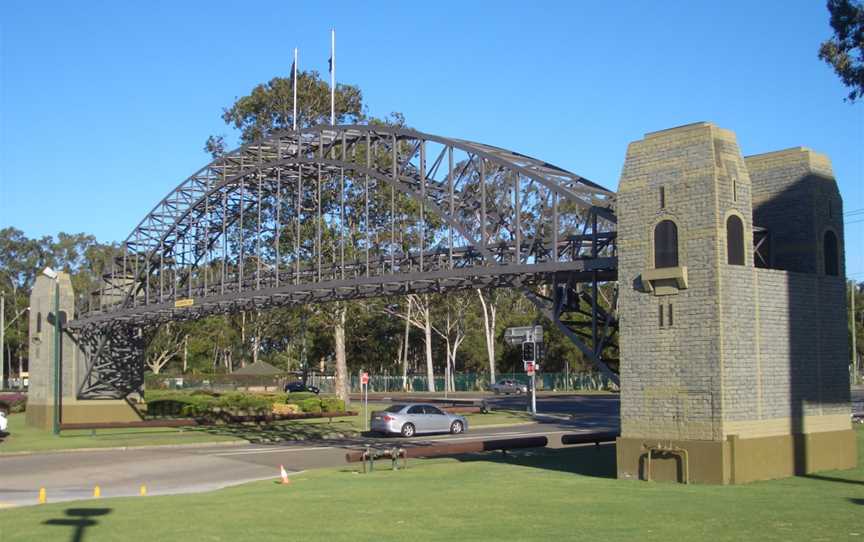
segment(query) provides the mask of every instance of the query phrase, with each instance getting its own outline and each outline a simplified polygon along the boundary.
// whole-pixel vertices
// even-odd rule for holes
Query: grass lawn
[[[362,432],[364,419],[362,415],[344,418],[334,418],[331,424],[328,419],[316,419],[281,422],[260,426],[251,424],[226,426],[222,425],[178,429],[174,428],[148,428],[63,431],[58,438],[50,432],[27,426],[24,422],[24,414],[14,414],[9,417],[9,435],[0,445],[0,457],[4,453],[28,451],[34,452],[81,448],[99,448],[132,446],[189,444],[236,441],[257,443],[331,438],[342,436],[355,436]],[[469,428],[487,425],[528,423],[532,420],[527,413],[510,411],[495,411],[488,414],[468,414]],[[386,408],[389,404],[379,404],[369,402],[369,411]],[[350,408],[362,412],[362,405],[355,401]]]
[[[737,486],[686,485],[615,480],[613,445],[513,454],[508,457],[491,454],[412,462],[408,471],[378,470],[366,476],[348,468],[312,471],[297,475],[289,487],[268,480],[205,494],[161,497],[144,497],[52,504],[0,511],[0,533],[4,542],[72,538],[76,532],[89,542],[105,540],[298,540],[354,541],[369,540],[606,540],[689,541],[790,540],[827,541],[863,538],[864,466],[860,461],[857,469]],[[864,450],[864,431],[859,430],[859,450]]]
[[[60,436],[56,436],[51,432],[25,425],[24,413],[9,415],[9,429],[10,435],[0,442],[0,457],[3,453],[27,451],[44,451],[83,448],[96,448],[153,445],[168,445],[237,440],[233,437],[192,431],[181,431],[175,428],[141,428],[96,430],[95,433],[88,430],[75,430],[63,431]]]

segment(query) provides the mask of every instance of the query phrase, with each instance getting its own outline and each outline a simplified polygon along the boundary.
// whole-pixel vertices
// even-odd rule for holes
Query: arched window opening
[[[678,267],[678,242],[677,227],[673,221],[669,220],[664,220],[657,224],[654,231],[654,248],[655,268]]]
[[[831,230],[825,232],[823,248],[824,256],[824,267],[826,275],[836,276],[839,275],[839,257],[838,242],[836,234]]]
[[[726,226],[727,248],[727,262],[731,265],[744,265],[744,250],[743,227],[743,223],[737,215],[732,215],[728,217]]]

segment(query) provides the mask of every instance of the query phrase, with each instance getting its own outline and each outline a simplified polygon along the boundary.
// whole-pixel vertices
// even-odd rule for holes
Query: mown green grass
[[[439,541],[448,540],[597,540],[682,541],[799,540],[814,541],[859,540],[864,536],[864,464],[855,469],[739,486],[712,486],[615,480],[614,445],[513,454],[507,457],[491,454],[439,460],[413,461],[407,471],[378,470],[365,476],[351,469],[330,469],[297,474],[290,486],[259,482],[205,494],[162,497],[142,497],[47,505],[0,511],[0,535],[4,542],[71,539],[76,529],[83,529],[82,539],[91,542],[106,540],[258,540],[350,541],[381,540]],[[864,431],[859,431],[859,449],[864,449]]]
[[[206,426],[179,429],[173,428],[149,428],[82,430],[63,431],[59,437],[51,432],[27,426],[24,422],[24,414],[14,414],[9,417],[9,435],[0,444],[0,454],[15,452],[38,452],[73,449],[192,444],[235,441],[240,442],[265,443],[337,438],[341,436],[358,436],[364,431],[364,421],[362,405],[355,401],[350,408],[361,413],[357,416],[341,418],[299,420],[260,425],[246,424]],[[531,421],[530,415],[522,412],[508,411],[495,411],[488,414],[467,414],[470,428],[492,425],[527,423]],[[386,408],[389,404],[369,403],[369,412]]]
[[[9,435],[0,442],[0,456],[5,453],[28,451],[34,452],[83,448],[97,448],[152,445],[170,445],[228,441],[235,440],[233,437],[192,431],[182,431],[175,428],[145,428],[86,430],[72,430],[64,431],[57,437],[51,432],[25,425],[25,414],[14,414],[9,417]]]

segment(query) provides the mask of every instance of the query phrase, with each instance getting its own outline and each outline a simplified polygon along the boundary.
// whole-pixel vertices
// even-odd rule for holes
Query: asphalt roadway
[[[559,395],[538,398],[538,409],[542,414],[531,424],[471,429],[466,434],[421,436],[410,439],[364,436],[351,439],[307,441],[275,444],[219,444],[81,451],[0,456],[0,508],[37,504],[40,486],[46,488],[48,502],[72,501],[91,498],[96,485],[100,486],[102,497],[136,496],[145,484],[148,496],[208,491],[257,480],[278,479],[280,464],[290,473],[321,467],[349,467],[345,460],[345,451],[366,446],[417,446],[432,443],[460,442],[545,435],[553,448],[561,445],[561,435],[618,429],[618,396],[597,396]],[[525,408],[526,400],[522,397],[501,397],[488,400],[496,408]]]

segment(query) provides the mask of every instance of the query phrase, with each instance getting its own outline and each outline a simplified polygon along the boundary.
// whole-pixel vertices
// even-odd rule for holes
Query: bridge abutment
[[[856,464],[855,438],[850,423],[841,201],[827,158],[802,148],[744,160],[732,132],[704,122],[652,133],[629,146],[617,197],[619,263],[621,356],[621,434],[617,448],[618,477],[726,484],[802,474],[824,469],[851,468]],[[778,258],[770,256],[771,234],[777,237]],[[764,241],[754,256],[754,233]],[[765,217],[768,230],[753,221]]]
[[[67,273],[59,272],[55,280],[41,274],[37,277],[31,293],[29,323],[29,366],[30,378],[25,419],[28,425],[50,430],[53,426],[56,391],[55,350],[55,286],[59,289],[60,322],[70,321],[74,318],[75,296],[70,277]],[[72,335],[63,329],[60,338],[59,367],[60,379],[60,423],[82,423],[136,421],[140,419],[136,412],[124,400],[80,400],[76,397],[85,372],[85,356]]]

